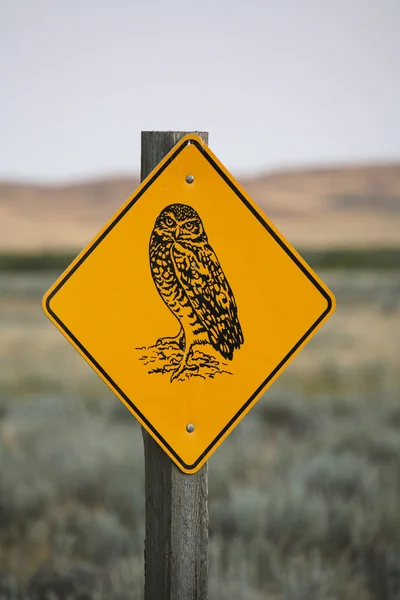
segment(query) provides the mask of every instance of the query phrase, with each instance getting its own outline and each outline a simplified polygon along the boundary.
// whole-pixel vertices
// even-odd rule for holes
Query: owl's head
[[[158,237],[165,242],[176,241],[196,243],[195,242],[207,241],[207,239],[201,219],[195,209],[187,205],[181,204],[172,204],[163,209],[156,220],[153,232]]]

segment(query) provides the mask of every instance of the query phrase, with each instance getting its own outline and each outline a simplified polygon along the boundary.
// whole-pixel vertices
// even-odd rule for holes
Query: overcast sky
[[[0,0],[0,178],[19,178],[39,180],[60,180],[139,171],[141,129],[209,130],[211,147],[223,163],[237,174],[289,166],[400,159],[400,0],[168,0]]]

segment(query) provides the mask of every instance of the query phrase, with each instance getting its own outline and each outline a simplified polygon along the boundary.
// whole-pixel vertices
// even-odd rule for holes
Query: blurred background
[[[0,9],[0,597],[7,599],[142,599],[143,591],[144,488],[142,436],[137,422],[43,315],[40,301],[46,289],[138,186],[141,130],[209,130],[210,147],[337,296],[337,311],[210,459],[210,600],[398,600],[400,596],[400,89],[400,5],[397,0],[282,0],[147,1],[1,0]]]

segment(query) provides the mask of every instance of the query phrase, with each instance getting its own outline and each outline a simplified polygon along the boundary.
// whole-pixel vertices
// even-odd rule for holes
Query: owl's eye
[[[189,231],[193,230],[195,226],[196,225],[192,222],[188,222],[186,223],[185,224],[185,229],[187,229]]]
[[[168,217],[166,217],[165,220],[165,222],[168,227],[172,227],[174,224],[174,220],[172,218]]]

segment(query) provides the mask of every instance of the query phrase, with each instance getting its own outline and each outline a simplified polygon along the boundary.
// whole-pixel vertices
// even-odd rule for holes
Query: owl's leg
[[[176,336],[172,337],[165,337],[159,338],[156,342],[155,346],[168,345],[174,344],[178,345],[181,350],[184,350],[185,346],[185,335],[182,326],[179,332]]]
[[[193,344],[187,344],[187,347],[185,347],[183,355],[178,367],[172,374],[170,380],[171,382],[179,378],[184,372],[189,371],[198,371],[198,366],[190,363],[189,361],[193,351]]]
[[[177,369],[172,373],[170,381],[173,381],[177,379],[185,372],[199,372],[199,365],[190,361],[193,356],[195,346],[204,346],[204,344],[208,343],[208,337],[206,332],[201,326],[200,328],[196,327],[194,331],[192,330],[186,331],[185,342],[186,340],[183,356]]]

